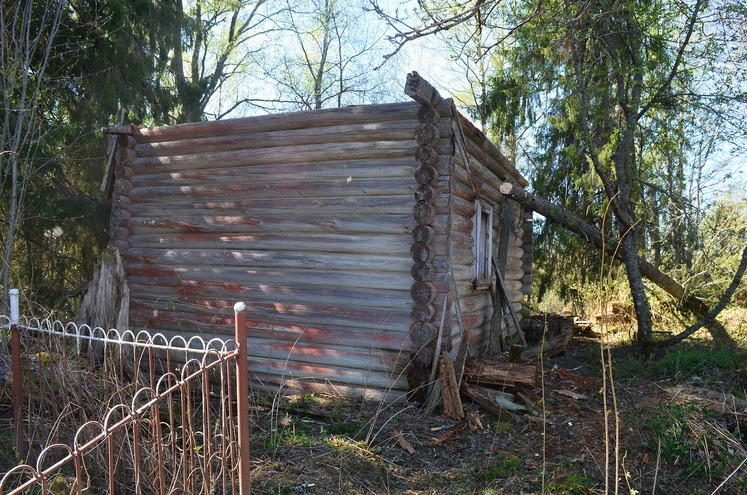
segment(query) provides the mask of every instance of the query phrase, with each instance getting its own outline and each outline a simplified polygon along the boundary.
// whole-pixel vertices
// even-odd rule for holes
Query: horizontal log
[[[439,156],[439,154],[434,147],[426,146],[419,146],[415,152],[415,157],[418,163],[422,166],[431,166],[436,164]]]
[[[187,185],[232,184],[240,182],[274,182],[310,180],[335,180],[352,178],[350,180],[373,178],[411,178],[418,164],[413,157],[404,156],[385,160],[350,160],[297,163],[286,167],[281,164],[236,166],[218,168],[163,172],[158,172],[140,167],[130,180],[135,187],[162,185],[176,186]]]
[[[241,150],[183,155],[137,158],[132,165],[136,175],[140,169],[147,169],[152,172],[177,172],[185,170],[203,170],[236,166],[245,166],[275,164],[286,165],[293,163],[321,162],[345,160],[370,159],[384,159],[414,156],[418,148],[413,139],[406,141],[384,141],[358,142],[281,147],[251,150]]]
[[[177,218],[184,220],[194,219],[198,223],[203,223],[212,218],[218,219],[247,217],[252,218],[265,218],[269,221],[285,218],[291,220],[297,217],[308,218],[309,212],[318,212],[329,218],[358,216],[362,218],[366,216],[375,216],[382,218],[392,215],[409,215],[414,204],[413,197],[404,196],[374,196],[339,198],[268,198],[252,201],[220,202],[201,201],[195,202],[134,203],[129,210],[121,210],[121,218],[128,220],[134,217],[144,217],[170,219]]]
[[[413,280],[409,273],[350,271],[323,270],[306,267],[302,268],[264,269],[245,269],[229,266],[216,270],[210,266],[156,267],[126,259],[128,276],[128,282],[153,285],[166,284],[171,280],[175,281],[172,285],[190,287],[213,283],[217,280],[228,286],[249,288],[258,287],[268,291],[279,290],[283,291],[286,286],[293,285],[299,287],[315,287],[320,294],[324,294],[326,286],[338,290],[366,290],[379,297],[392,297],[396,301],[409,298],[409,291]]]
[[[422,123],[438,123],[440,116],[437,111],[429,106],[420,106],[417,112],[418,121]]]
[[[525,274],[523,269],[517,268],[513,268],[507,267],[503,276],[505,281],[517,281],[521,282]]]
[[[427,225],[419,225],[412,230],[412,238],[414,242],[422,242],[429,243],[433,242],[436,236],[435,230],[431,226]]]
[[[431,322],[417,321],[410,326],[408,333],[415,349],[419,349],[431,343],[436,335],[437,329]]]
[[[364,400],[375,400],[384,403],[393,403],[401,400],[405,400],[408,389],[408,384],[402,374],[392,378],[397,380],[390,386],[377,388],[365,385],[352,385],[329,379],[321,380],[286,378],[281,376],[269,375],[260,370],[259,372],[252,370],[250,365],[250,382],[253,391],[265,393],[271,395],[280,390],[288,390],[299,394],[336,395],[353,398],[360,398]]]
[[[414,176],[417,183],[422,186],[434,186],[439,177],[439,173],[433,166],[429,165],[421,165],[416,169]]]
[[[439,93],[428,81],[424,79],[416,72],[412,72],[407,75],[405,89],[405,93],[421,105],[428,106],[435,109],[443,99]]]
[[[387,331],[401,331],[412,323],[409,312],[410,305],[403,302],[400,306],[368,307],[357,306],[356,303],[335,305],[333,301],[320,301],[311,294],[297,291],[295,301],[291,298],[286,298],[287,302],[278,302],[258,294],[245,296],[242,300],[249,304],[254,318],[265,317],[273,321],[321,326],[331,325],[358,328],[360,333],[365,329],[387,329]],[[189,314],[213,314],[217,311],[224,311],[232,306],[238,298],[232,293],[215,294],[211,297],[206,297],[201,294],[173,294],[161,288],[140,286],[137,291],[132,293],[132,308],[148,308],[156,311]]]
[[[476,384],[487,384],[512,387],[521,386],[535,387],[537,378],[537,370],[534,365],[513,363],[507,363],[489,360],[477,360],[469,359],[465,364],[464,377],[468,382]]]
[[[258,356],[264,359],[280,362],[288,362],[303,363],[313,365],[329,366],[369,370],[373,372],[392,372],[394,368],[400,364],[395,353],[391,352],[373,354],[369,351],[361,352],[360,348],[352,347],[335,346],[331,344],[311,344],[303,342],[279,342],[251,337],[249,344],[251,348],[250,356]]]
[[[451,202],[452,210],[455,215],[459,215],[471,219],[475,216],[476,212],[475,203],[467,201],[457,196],[453,196]],[[445,198],[442,204],[440,209],[439,207],[439,213],[442,209],[444,212],[448,211],[448,203]]]
[[[296,112],[232,119],[138,129],[133,133],[138,143],[175,140],[209,136],[221,136],[286,129],[299,129],[358,123],[404,120],[412,118],[422,107],[416,103],[408,102],[378,105],[363,105],[313,111]]]
[[[246,182],[230,184],[191,185],[173,186],[141,186],[132,189],[128,195],[132,202],[167,202],[173,200],[182,202],[191,200],[198,201],[207,201],[211,199],[218,201],[224,200],[228,197],[235,198],[272,198],[295,197],[315,198],[324,197],[344,197],[370,195],[383,195],[388,196],[400,194],[412,195],[417,187],[416,183],[394,178],[341,179],[327,180],[311,180],[264,182]]]
[[[474,157],[468,154],[469,167],[465,167],[463,158],[461,154],[457,153],[454,158],[455,163],[454,176],[458,182],[462,184],[467,188],[472,191],[476,189],[480,192],[480,197],[487,199],[495,204],[503,204],[504,197],[497,188],[499,180]]]
[[[406,362],[399,352],[383,352],[374,354],[357,346],[350,346],[340,345],[336,342],[328,342],[321,345],[299,341],[291,341],[272,339],[257,336],[250,330],[248,341],[248,349],[249,355],[272,361],[283,362],[290,360],[301,363],[328,365],[338,364],[342,367],[359,368],[364,363],[374,371],[387,371],[391,373],[395,368],[404,366]],[[178,336],[186,340],[199,336],[205,339],[205,335],[198,332],[188,332],[165,329],[159,332],[168,340]]]
[[[291,217],[283,216],[268,217],[266,214],[262,216],[218,216],[207,218],[196,217],[172,218],[150,217],[132,217],[126,226],[130,234],[157,233],[155,232],[192,234],[197,233],[224,233],[228,235],[236,233],[244,234],[261,233],[303,233],[388,234],[400,232],[409,232],[416,226],[410,215],[385,215],[374,217],[364,215],[344,216],[307,216],[295,215]]]
[[[294,146],[301,146],[313,144],[352,142],[359,141],[394,141],[414,139],[417,129],[420,125],[413,113],[411,120],[369,122],[294,129],[286,129],[235,134],[216,135],[178,140],[147,142],[135,145],[134,153],[141,158],[155,156],[184,155],[209,152]],[[435,125],[429,129],[436,144],[440,138],[441,130]]]
[[[329,253],[355,253],[363,255],[390,255],[394,253],[406,253],[409,248],[410,236],[403,234],[356,235],[340,234],[314,234],[296,235],[289,233],[249,235],[224,233],[169,234],[155,233],[130,235],[128,237],[132,245],[141,248],[152,249],[187,246],[191,249],[226,250],[247,249],[258,251],[292,252],[297,251]]]
[[[381,322],[387,321],[391,314],[392,321],[410,321],[406,317],[411,306],[411,299],[407,291],[359,288],[331,287],[308,284],[288,285],[245,285],[220,281],[204,281],[200,283],[190,280],[167,279],[145,280],[141,277],[129,277],[129,287],[135,298],[159,300],[162,308],[168,305],[167,300],[177,300],[187,298],[208,308],[214,306],[216,301],[244,301],[274,309],[279,312],[288,311],[302,312],[307,311],[338,311],[333,308],[343,308],[342,313]]]
[[[411,269],[411,275],[415,281],[423,282],[432,280],[435,276],[436,272],[436,268],[432,263],[428,262],[416,262]]]
[[[394,322],[390,323],[384,328],[385,324],[370,324],[365,321],[350,321],[332,316],[321,315],[312,320],[296,318],[286,315],[277,315],[273,311],[262,308],[253,308],[251,319],[251,336],[292,343],[297,341],[320,344],[335,342],[342,345],[365,349],[398,351],[409,350],[411,344],[405,342],[407,329],[411,323],[405,322],[398,324]],[[172,303],[171,310],[165,310],[143,299],[133,302],[130,312],[131,327],[143,326],[147,328],[175,328],[176,324],[186,331],[194,331],[217,336],[216,330],[230,329],[230,322],[232,318],[219,316],[214,312],[196,312],[189,305],[177,302]],[[399,329],[403,331],[392,332],[391,329]]]
[[[392,397],[392,393],[397,390],[406,392],[407,386],[405,379],[397,380],[400,376],[390,373],[375,373],[367,374],[361,370],[349,370],[345,368],[313,366],[290,362],[286,364],[282,362],[257,358],[250,354],[250,376],[258,378],[258,387],[269,385],[266,391],[275,393],[279,390],[296,390],[308,393],[319,393],[324,392],[332,395],[353,396],[361,394],[368,398],[379,397]]]
[[[432,262],[435,257],[435,249],[427,243],[421,242],[415,242],[410,248],[410,254],[413,261],[417,263],[428,263]]]
[[[215,250],[193,249],[186,247],[179,249],[149,249],[137,247],[131,247],[128,252],[128,261],[135,260],[144,263],[150,263],[162,266],[200,264],[216,267],[224,267],[228,266],[257,268],[262,267],[313,267],[324,269],[346,270],[350,269],[358,271],[374,270],[392,272],[408,272],[413,262],[404,254],[400,256],[362,256],[357,254],[337,253],[257,251],[251,249],[235,250]]]
[[[437,194],[436,189],[428,185],[420,185],[414,193],[414,197],[415,201],[426,201],[432,203],[436,198]]]

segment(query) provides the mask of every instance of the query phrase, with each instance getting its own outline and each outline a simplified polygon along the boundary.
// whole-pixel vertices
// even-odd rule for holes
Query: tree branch
[[[734,276],[730,285],[724,293],[715,307],[706,315],[703,318],[680,333],[666,340],[654,343],[655,346],[661,348],[671,346],[680,342],[689,337],[706,325],[712,322],[718,315],[729,303],[732,297],[738,288],[747,268],[747,246],[743,250],[740,264]]]

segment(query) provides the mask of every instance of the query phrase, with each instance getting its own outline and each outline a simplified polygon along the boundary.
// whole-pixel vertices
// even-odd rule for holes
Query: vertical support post
[[[20,460],[26,456],[23,450],[23,422],[21,404],[22,406],[22,384],[21,347],[20,332],[18,325],[20,316],[19,309],[19,290],[14,288],[9,291],[10,300],[11,332],[11,359],[12,381],[13,407],[13,412],[15,431],[15,446],[16,454]]]
[[[236,398],[237,402],[237,417],[239,460],[238,466],[239,472],[239,495],[250,495],[251,491],[250,462],[250,435],[249,412],[249,386],[247,340],[246,317],[246,306],[244,302],[239,302],[234,305],[235,317],[235,340],[238,352],[236,360],[237,390]]]

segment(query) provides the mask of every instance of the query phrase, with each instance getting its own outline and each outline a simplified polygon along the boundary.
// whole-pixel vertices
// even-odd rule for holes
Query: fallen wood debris
[[[441,380],[440,385],[445,415],[451,419],[458,420],[463,419],[464,415],[463,409],[456,377],[454,367],[450,357],[448,353],[444,351],[439,361],[440,376]]]
[[[477,389],[472,387],[465,381],[463,381],[461,387],[462,393],[484,408],[490,413],[497,417],[507,416],[516,419],[516,415],[510,411],[502,407],[495,402],[493,397],[484,393]]]
[[[536,366],[529,364],[508,363],[491,360],[468,360],[465,365],[464,377],[466,381],[475,384],[488,384],[497,385],[503,387],[515,387],[518,385],[532,387],[536,385],[536,380],[537,370]]]
[[[550,338],[549,339],[522,352],[521,357],[521,361],[529,361],[541,355],[545,358],[556,356],[564,352],[567,348],[570,342],[572,335],[572,331],[560,334]]]
[[[517,392],[517,396],[524,404],[526,406],[529,413],[536,416],[540,415],[540,408],[536,405],[536,401],[529,397],[529,395],[522,392]]]
[[[476,410],[469,408],[465,408],[465,418],[469,427],[470,431],[480,431],[485,429],[479,414]]]
[[[555,393],[576,400],[587,400],[588,398],[589,397],[584,394],[580,393],[569,390],[555,390]]]
[[[463,430],[464,427],[463,424],[458,424],[460,425],[455,426],[442,435],[436,438],[429,442],[431,446],[439,445],[439,444],[455,439],[457,433]]]
[[[409,454],[414,454],[416,451],[412,445],[407,441],[401,431],[396,431],[394,435],[397,445],[403,450]]]
[[[671,387],[665,387],[666,392],[671,395],[674,400],[695,402],[712,410],[722,413],[728,413],[736,415],[747,415],[747,401],[736,397],[730,393],[718,392],[703,388],[679,385]]]

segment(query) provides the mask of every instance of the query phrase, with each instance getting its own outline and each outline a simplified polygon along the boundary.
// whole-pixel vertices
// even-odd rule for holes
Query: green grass
[[[687,378],[700,375],[710,367],[713,367],[723,371],[734,371],[734,361],[731,355],[728,351],[721,349],[676,349],[668,353],[653,363],[652,369],[659,377],[683,377]]]

